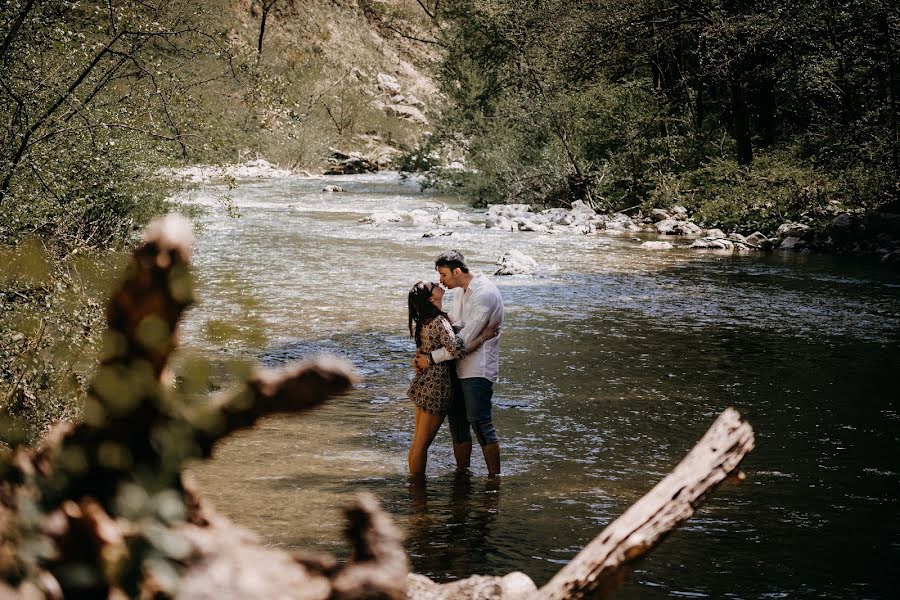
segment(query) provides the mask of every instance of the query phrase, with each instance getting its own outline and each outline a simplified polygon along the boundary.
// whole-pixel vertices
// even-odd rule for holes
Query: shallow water
[[[900,369],[900,279],[885,267],[853,259],[790,254],[734,255],[686,250],[646,251],[638,247],[646,235],[544,235],[486,230],[481,213],[467,207],[464,199],[420,193],[416,185],[388,174],[325,179],[286,179],[246,182],[230,193],[241,218],[228,218],[213,189],[192,193],[187,201],[208,206],[195,251],[201,301],[188,315],[183,336],[185,348],[222,360],[246,355],[272,366],[325,351],[347,358],[365,379],[356,391],[310,414],[272,419],[219,445],[212,461],[192,469],[216,508],[259,533],[269,545],[329,551],[346,557],[340,509],[357,491],[375,492],[405,533],[413,568],[439,581],[520,570],[542,584],[601,530],[670,471],[725,407],[735,406],[755,428],[757,446],[742,465],[748,479],[740,486],[724,484],[684,526],[641,563],[617,597],[886,598],[895,594],[900,553],[900,452],[896,376]],[[433,257],[448,247],[459,248],[474,266],[491,274],[502,251],[517,249],[538,260],[538,275],[495,278],[506,305],[500,381],[495,388],[495,419],[502,442],[504,480],[499,490],[484,485],[484,465],[475,449],[472,478],[455,479],[447,429],[441,430],[430,454],[426,487],[411,488],[404,475],[413,414],[405,394],[413,345],[406,330],[405,293],[417,279],[434,279]],[[442,202],[462,212],[467,225],[452,228],[401,223],[361,224],[359,218],[388,211],[435,210]],[[347,194],[321,193],[327,182],[345,187]],[[427,231],[453,232],[451,236],[421,237]]]

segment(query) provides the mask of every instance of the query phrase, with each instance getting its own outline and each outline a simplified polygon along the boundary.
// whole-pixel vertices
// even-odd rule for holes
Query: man
[[[492,404],[493,384],[499,376],[499,335],[485,341],[472,353],[457,361],[456,368],[461,390],[462,403],[456,402],[458,410],[451,410],[448,416],[458,469],[469,468],[472,448],[470,426],[475,432],[486,462],[489,478],[496,479],[500,474],[500,444],[492,420]],[[441,254],[435,261],[435,267],[439,274],[441,285],[449,289],[459,288],[448,314],[458,334],[467,344],[476,338],[488,323],[500,329],[503,319],[503,303],[498,288],[480,272],[470,272],[461,253],[453,249]],[[431,364],[453,359],[445,348],[440,348],[429,354],[417,354],[413,362],[416,369],[424,369]]]

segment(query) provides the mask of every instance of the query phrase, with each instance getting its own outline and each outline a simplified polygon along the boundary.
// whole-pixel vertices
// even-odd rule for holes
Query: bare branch
[[[120,38],[123,33],[119,33],[109,41],[83,70],[67,89],[28,129],[22,138],[14,155],[7,167],[8,171],[0,185],[0,205],[4,201],[16,169],[29,145],[30,139],[34,134],[66,101],[93,71],[104,57],[111,51],[112,47]]]
[[[416,0],[417,3],[427,15],[430,19],[435,19],[437,14],[437,10],[438,2],[435,3],[435,8],[434,12],[425,4],[420,0]]]
[[[35,3],[35,0],[29,0],[22,8],[3,41],[0,45],[0,61],[5,56],[12,42],[25,20],[25,19]]]
[[[346,534],[352,545],[351,562],[336,575],[332,582],[332,600],[359,600],[375,598],[387,600],[404,600],[406,596],[406,585],[409,563],[403,548],[403,537],[390,518],[380,507],[375,497],[370,494],[362,494],[346,512],[348,523]]]

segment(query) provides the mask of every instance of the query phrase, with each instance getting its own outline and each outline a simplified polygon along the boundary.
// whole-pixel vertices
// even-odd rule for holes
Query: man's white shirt
[[[487,324],[494,323],[500,326],[503,320],[503,304],[498,288],[481,273],[473,271],[474,276],[467,288],[456,290],[451,308],[448,312],[451,322],[458,331],[457,335],[463,339],[467,345],[478,336]],[[466,378],[481,377],[496,383],[499,375],[499,335],[486,341],[476,350],[457,361],[456,368],[458,377],[462,379]],[[454,359],[444,347],[431,352],[434,362],[441,362]]]

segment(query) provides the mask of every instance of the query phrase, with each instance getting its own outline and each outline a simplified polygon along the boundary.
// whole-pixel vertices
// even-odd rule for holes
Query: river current
[[[347,555],[341,510],[358,491],[374,492],[403,531],[413,569],[443,583],[477,573],[499,575],[519,569],[542,585],[600,531],[671,471],[724,408],[734,405],[756,430],[756,448],[741,465],[748,478],[741,485],[723,484],[689,520],[638,566],[618,598],[888,598],[897,593],[900,558],[900,392],[900,277],[886,267],[857,259],[786,253],[752,254],[640,249],[649,234],[542,234],[485,229],[483,212],[470,208],[465,198],[425,193],[393,174],[327,178],[291,178],[245,181],[234,190],[213,186],[183,195],[183,202],[205,206],[195,247],[199,302],[184,322],[183,347],[221,362],[248,357],[270,367],[322,353],[336,354],[351,362],[363,379],[356,391],[309,414],[271,418],[219,445],[212,460],[191,469],[216,509],[258,533],[267,544]],[[475,448],[472,477],[455,478],[448,431],[442,428],[431,450],[425,487],[410,486],[406,478],[406,453],[412,434],[412,408],[405,396],[414,346],[407,331],[406,292],[418,279],[435,280],[433,258],[447,247],[461,250],[473,266],[492,276],[501,253],[516,249],[538,261],[533,275],[494,277],[506,306],[494,413],[503,451],[503,482],[498,490],[486,484],[484,463]],[[389,211],[438,210],[443,206],[461,211],[463,224],[452,227],[383,219]],[[241,216],[230,216],[219,198],[226,193]],[[326,184],[341,185],[347,193],[323,193]],[[375,214],[377,223],[359,222]]]

